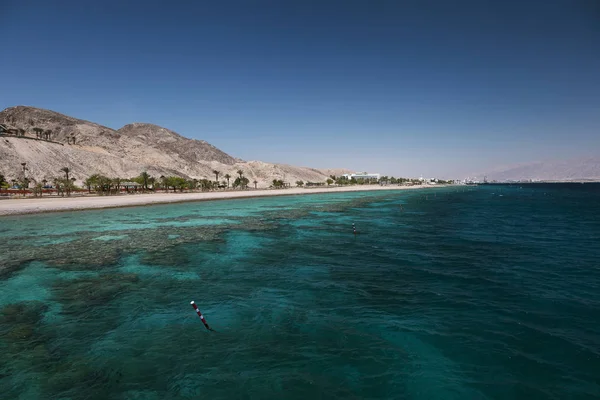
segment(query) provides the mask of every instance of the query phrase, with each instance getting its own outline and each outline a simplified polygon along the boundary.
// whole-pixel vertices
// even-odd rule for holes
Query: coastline
[[[0,216],[8,216],[54,212],[142,206],[147,205],[202,201],[221,200],[264,197],[349,192],[429,189],[447,187],[447,184],[437,186],[374,186],[370,187],[358,186],[322,188],[309,189],[305,188],[273,189],[242,191],[179,193],[161,193],[126,195],[108,196],[93,196],[50,198],[33,198],[0,200]]]

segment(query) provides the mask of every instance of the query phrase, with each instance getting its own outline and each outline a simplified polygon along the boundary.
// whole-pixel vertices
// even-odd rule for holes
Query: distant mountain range
[[[600,157],[594,156],[566,160],[554,161],[543,161],[527,163],[501,168],[481,174],[476,175],[481,181],[485,175],[488,181],[496,180],[501,181],[533,180],[565,182],[574,181],[600,181]]]
[[[342,169],[318,169],[257,161],[245,161],[234,157],[204,141],[187,138],[163,127],[144,123],[133,123],[116,130],[91,122],[78,119],[48,110],[24,106],[9,107],[0,112],[0,124],[9,132],[0,136],[0,172],[8,179],[16,179],[22,172],[22,163],[26,163],[28,177],[37,180],[50,179],[62,175],[61,168],[68,167],[79,182],[94,174],[100,174],[110,177],[130,178],[138,176],[143,170],[156,177],[173,175],[191,179],[215,179],[214,169],[220,172],[219,180],[223,180],[226,173],[235,179],[240,169],[251,182],[257,180],[259,188],[268,186],[273,179],[280,179],[294,185],[297,180],[317,182],[323,182],[331,175],[339,175],[350,171]]]

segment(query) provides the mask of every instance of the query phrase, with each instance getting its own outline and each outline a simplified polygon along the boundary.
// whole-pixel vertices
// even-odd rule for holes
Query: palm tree
[[[241,169],[237,171],[237,174],[239,174],[240,182],[242,181],[243,175],[243,169],[242,171]],[[244,188],[243,183],[241,186],[242,190]]]
[[[54,178],[53,183],[57,191],[57,194],[63,196],[64,196],[64,188],[62,182],[63,180],[59,178]]]
[[[65,179],[67,196],[70,196],[69,174],[70,170],[68,167],[64,167],[60,170],[65,173],[66,177]]]
[[[202,179],[200,182],[200,186],[202,190],[202,191],[206,191],[210,190],[213,186],[213,182],[207,179]]]
[[[30,188],[29,187],[30,180],[26,177],[24,177],[22,181],[20,183],[21,188],[26,189]]]
[[[92,194],[91,193],[91,189],[93,186],[98,193],[99,189],[98,191],[99,181],[99,176],[98,174],[94,174],[86,179],[83,184],[88,188],[88,193]]]
[[[140,175],[140,177],[143,183],[143,187],[146,192],[148,189],[148,181],[150,177],[150,175],[145,171],[143,171]]]
[[[112,179],[112,182],[115,187],[116,191],[116,194],[119,194],[122,180],[121,179],[117,177],[117,178]]]
[[[156,186],[156,178],[155,178],[151,176],[150,177],[148,180],[149,185],[153,186],[153,190],[154,192],[156,188],[155,184]]]
[[[39,197],[42,197],[43,189],[43,184],[40,182],[35,182],[32,192],[33,192],[34,197],[37,197],[39,194]]]
[[[75,177],[71,177],[70,181],[67,181],[68,186],[69,188],[69,192],[76,187],[75,186],[76,179]]]
[[[258,184],[257,180],[255,180],[253,181],[255,188],[256,190],[257,188],[257,182]]]
[[[218,183],[219,178],[218,180],[219,174],[222,172],[215,170],[211,171],[213,172],[214,175],[215,173],[216,179],[217,185]]]
[[[228,174],[227,174],[223,176],[227,179],[227,186],[229,189],[230,182],[229,184],[231,176]]]
[[[67,181],[68,179],[69,181],[69,175],[70,169],[68,167],[64,167],[60,170],[65,173]]]

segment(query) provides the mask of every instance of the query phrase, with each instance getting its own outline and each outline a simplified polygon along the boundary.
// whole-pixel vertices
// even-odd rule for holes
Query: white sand
[[[361,191],[402,190],[442,187],[443,186],[416,186],[412,187],[390,186],[364,186],[309,188],[296,188],[273,190],[259,190],[186,193],[163,193],[108,196],[92,196],[49,198],[27,198],[0,200],[0,215],[9,215],[26,214],[47,212],[119,207],[136,206],[154,204],[182,202],[242,198],[287,195],[293,195]]]

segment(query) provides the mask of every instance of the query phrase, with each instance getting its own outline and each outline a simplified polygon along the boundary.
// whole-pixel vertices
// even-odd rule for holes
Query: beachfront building
[[[361,179],[366,180],[379,180],[381,176],[379,173],[372,173],[362,172],[364,173],[352,174],[344,174],[341,176],[349,180],[353,178],[357,180]]]

